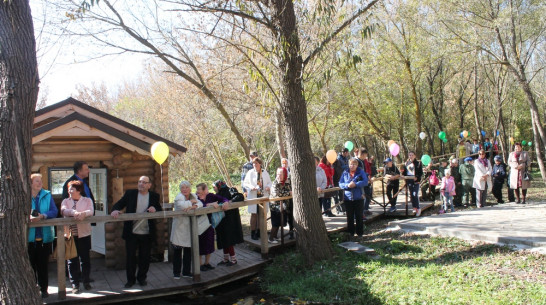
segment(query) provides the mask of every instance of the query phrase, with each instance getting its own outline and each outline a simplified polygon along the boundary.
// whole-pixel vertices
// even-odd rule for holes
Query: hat
[[[447,164],[448,160],[444,158],[443,158],[439,160],[441,161],[439,162],[446,162]]]
[[[500,155],[496,155],[494,158],[495,161],[502,161],[502,157]]]
[[[344,154],[345,152],[349,152],[349,149],[348,148],[344,148],[343,150]]]
[[[382,162],[385,163],[392,162],[392,159],[391,158],[387,158]]]
[[[466,162],[474,160],[471,158],[473,157],[466,157],[464,160]]]

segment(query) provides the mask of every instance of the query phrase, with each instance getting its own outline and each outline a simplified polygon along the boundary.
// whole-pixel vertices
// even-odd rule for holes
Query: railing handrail
[[[155,219],[172,218],[182,216],[196,216],[208,214],[216,212],[224,211],[222,207],[215,208],[214,206],[209,206],[187,211],[160,211],[153,213],[121,213],[117,219],[110,215],[102,216],[89,216],[82,220],[77,220],[73,217],[48,219],[37,222],[30,222],[28,227],[36,227],[53,226],[77,224],[90,223],[113,222],[118,222],[139,220],[146,219]],[[230,202],[228,210],[250,205],[266,202],[271,202],[291,199],[293,196],[286,196],[284,197],[266,197],[251,199],[247,199],[243,201],[234,202]],[[317,193],[324,193],[341,190],[338,186],[333,188],[329,188]],[[172,205],[175,203],[167,203]]]

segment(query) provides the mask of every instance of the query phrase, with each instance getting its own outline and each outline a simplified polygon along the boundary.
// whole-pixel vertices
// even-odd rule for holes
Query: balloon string
[[[162,205],[163,215],[164,219],[166,217],[166,213],[164,205],[164,194],[163,179],[162,164],[158,164],[160,165],[160,169],[161,183],[160,181],[161,187]]]

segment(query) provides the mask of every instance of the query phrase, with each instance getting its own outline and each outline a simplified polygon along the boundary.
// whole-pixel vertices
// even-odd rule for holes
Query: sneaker
[[[84,286],[85,290],[91,290],[92,288],[91,284],[89,283],[84,283]]]
[[[217,264],[217,266],[226,265],[231,261],[228,260],[223,260]]]
[[[193,276],[191,273],[189,274],[182,274],[182,277],[185,278],[192,278]]]
[[[130,288],[136,283],[132,282],[128,282],[123,286],[126,288]]]
[[[175,275],[172,277],[176,280],[177,280],[181,279],[180,275]]]
[[[226,265],[227,267],[232,266],[237,264],[237,260],[233,260],[235,261],[229,261]]]
[[[397,211],[397,208],[396,207],[392,207],[389,209],[389,213],[393,213]]]
[[[202,272],[207,271],[209,270],[205,265],[201,265],[200,267],[200,271],[204,271]]]
[[[271,244],[277,244],[280,243],[276,240],[269,240],[267,241]]]
[[[145,280],[139,280],[138,282],[140,286],[147,286],[147,281]]]
[[[415,215],[417,217],[419,217],[421,214],[421,209],[419,209],[421,208],[417,209],[417,211]]]
[[[413,212],[414,214],[417,213],[417,208],[413,208]]]
[[[440,210],[439,210],[438,214],[443,214],[446,212],[442,209]]]
[[[79,285],[75,286],[73,286],[72,291],[73,294],[79,294],[81,293]]]
[[[327,213],[326,216],[331,217],[336,217],[336,215],[334,215],[334,214],[330,212],[331,213]]]

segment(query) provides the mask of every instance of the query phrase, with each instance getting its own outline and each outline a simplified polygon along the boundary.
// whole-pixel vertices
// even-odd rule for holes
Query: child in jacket
[[[451,169],[445,169],[445,175],[442,179],[441,184],[441,192],[443,199],[443,205],[439,212],[441,214],[448,210],[448,206],[451,210],[451,213],[455,211],[453,204],[453,196],[456,194],[455,189],[455,183],[454,179],[451,175]]]

